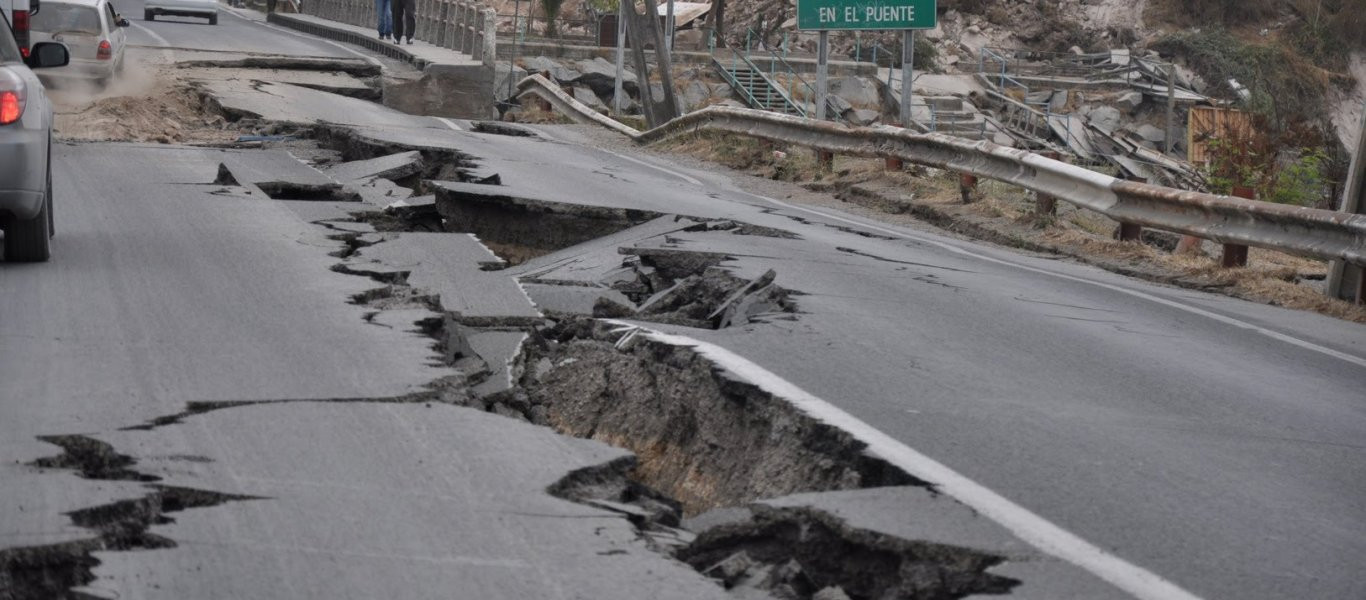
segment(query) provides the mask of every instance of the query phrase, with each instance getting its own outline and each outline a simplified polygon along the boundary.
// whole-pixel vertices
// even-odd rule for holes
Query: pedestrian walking
[[[377,26],[379,39],[384,40],[389,39],[393,34],[393,10],[391,0],[375,0],[377,12]]]
[[[413,38],[415,34],[415,0],[389,0],[392,4],[392,17],[393,39],[395,43],[400,43],[406,35],[408,45],[413,44]]]

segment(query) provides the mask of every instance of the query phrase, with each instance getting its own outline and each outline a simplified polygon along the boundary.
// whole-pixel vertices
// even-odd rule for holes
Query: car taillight
[[[24,82],[19,76],[9,69],[0,68],[0,126],[11,124],[18,121],[23,115],[26,103],[26,90]]]
[[[17,10],[13,12],[13,19],[12,28],[16,42],[20,49],[22,55],[25,59],[30,56],[30,35],[29,12]]]
[[[112,47],[109,41],[103,40],[98,44],[97,55],[97,59],[102,60],[107,60],[112,58]]]

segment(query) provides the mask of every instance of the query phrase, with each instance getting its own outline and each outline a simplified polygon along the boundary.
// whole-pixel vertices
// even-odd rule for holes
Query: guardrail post
[[[976,195],[978,180],[977,176],[964,173],[959,176],[960,182],[960,192],[963,203],[967,204],[973,202]]]
[[[1249,249],[1247,245],[1224,243],[1222,251],[1221,264],[1222,268],[1235,268],[1246,267],[1248,262],[1248,253]],[[1254,189],[1246,186],[1235,186],[1232,191],[1232,195],[1242,198],[1249,199],[1255,199],[1256,194]]]
[[[904,169],[904,163],[903,159],[896,157],[885,157],[885,171],[900,171]]]
[[[461,51],[463,47],[463,42],[465,35],[464,23],[465,17],[465,5],[463,0],[456,0],[454,5],[455,11],[455,15],[453,21],[453,27],[452,46],[449,47],[457,51]]]
[[[1142,226],[1137,224],[1120,222],[1117,238],[1121,241],[1137,241],[1141,242],[1142,232]],[[1147,183],[1145,178],[1131,176],[1128,180],[1143,183]]]
[[[1142,226],[1137,224],[1121,222],[1119,227],[1118,238],[1121,241],[1141,241],[1142,231]]]
[[[468,3],[464,11],[466,33],[464,37],[461,52],[472,56],[474,52],[477,13],[478,7],[472,3]]]
[[[483,28],[481,56],[483,62],[486,66],[493,67],[497,59],[496,41],[497,27],[497,14],[495,9],[491,8],[485,8],[483,16]]]
[[[447,0],[437,0],[437,5],[435,14],[434,31],[432,43],[440,47],[444,47],[446,32],[445,24],[447,13],[449,8]]]
[[[475,61],[482,61],[484,34],[482,24],[484,12],[481,8],[474,11],[471,25],[472,35],[471,34],[472,41],[470,55]]]
[[[1035,212],[1036,217],[1049,216],[1056,216],[1057,212],[1057,207],[1056,198],[1051,195],[1040,193],[1036,193]],[[1055,151],[1046,151],[1039,153],[1044,157],[1056,160],[1060,160],[1060,154]]]

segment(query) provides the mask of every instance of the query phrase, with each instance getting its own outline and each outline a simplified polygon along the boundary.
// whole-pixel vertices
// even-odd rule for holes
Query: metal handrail
[[[714,54],[712,57],[713,62],[731,87],[735,90],[739,91],[751,106],[762,105],[749,88],[741,84],[733,74],[734,71],[738,70],[738,57],[734,63],[737,67],[730,69],[726,68]],[[738,56],[738,51],[732,50],[733,55]]]

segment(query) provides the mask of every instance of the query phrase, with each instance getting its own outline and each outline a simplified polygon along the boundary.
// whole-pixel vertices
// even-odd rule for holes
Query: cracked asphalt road
[[[1366,544],[1362,485],[1366,335],[1361,327],[1310,315],[1135,282],[1080,266],[787,205],[743,192],[726,175],[579,146],[578,128],[541,127],[542,139],[477,134],[311,90],[272,84],[270,97],[223,83],[223,97],[299,123],[319,114],[349,116],[355,135],[382,146],[404,143],[472,155],[471,178],[498,174],[503,185],[441,184],[435,190],[443,203],[490,194],[515,205],[617,213],[635,209],[644,224],[498,272],[486,271],[490,252],[467,235],[379,233],[346,218],[354,203],[270,200],[249,187],[212,185],[225,161],[298,177],[303,165],[250,151],[128,144],[58,146],[56,259],[50,264],[0,266],[0,552],[90,539],[65,513],[173,498],[127,478],[83,479],[70,471],[29,465],[62,451],[39,436],[90,435],[131,458],[130,471],[173,489],[252,497],[148,512],[172,519],[147,531],[174,544],[97,548],[89,592],[123,598],[457,597],[720,598],[721,589],[685,565],[652,552],[620,514],[558,499],[543,491],[570,473],[619,460],[624,452],[476,410],[446,406],[432,382],[463,376],[415,321],[441,317],[424,297],[389,309],[355,303],[388,278],[439,291],[439,303],[472,328],[536,322],[536,301],[558,281],[584,287],[620,267],[624,253],[687,252],[733,257],[722,265],[748,281],[772,268],[778,284],[795,293],[796,315],[766,316],[716,331],[650,323],[644,326],[723,347],[1121,558],[1206,598],[1359,597],[1366,589],[1352,571]],[[1012,559],[994,572],[1024,581],[1013,593],[1022,598],[1126,597],[1097,578],[1039,552],[965,507],[911,488],[849,491],[802,501],[896,535],[991,548]],[[339,47],[228,16],[218,28],[172,22],[145,25],[169,44],[354,58]],[[689,230],[650,217],[739,220],[787,237]],[[474,353],[515,353],[523,334],[514,328],[469,336]],[[370,240],[339,268],[347,231]],[[485,360],[498,377],[513,377],[518,365]],[[518,289],[509,278],[529,276],[541,282]]]

